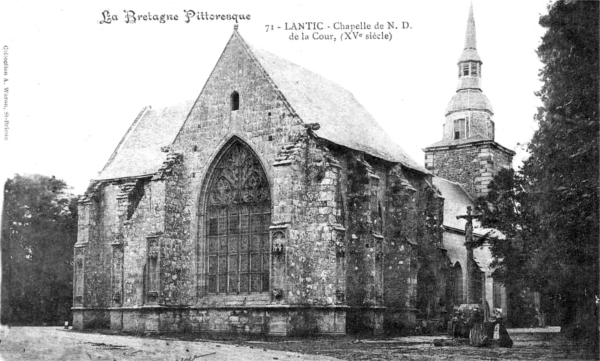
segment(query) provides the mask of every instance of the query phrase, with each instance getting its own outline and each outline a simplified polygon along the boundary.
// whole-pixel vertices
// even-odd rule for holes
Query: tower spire
[[[473,6],[471,2],[467,24],[464,48],[460,58],[458,62],[475,61],[482,62],[477,52],[476,43],[476,30],[474,18],[473,13]]]
[[[476,34],[475,23],[473,15],[473,6],[471,2],[470,6],[466,32],[464,49],[471,49],[476,50]]]
[[[468,16],[464,48],[458,62],[458,77],[457,92],[448,105],[446,112],[446,123],[443,138],[450,141],[473,138],[494,140],[494,126],[491,118],[493,114],[492,106],[482,91],[481,86],[482,63],[476,48],[476,35],[473,7],[471,3]]]

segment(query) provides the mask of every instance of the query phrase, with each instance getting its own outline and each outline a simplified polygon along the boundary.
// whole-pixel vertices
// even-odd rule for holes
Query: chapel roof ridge
[[[316,136],[345,147],[363,152],[386,161],[396,163],[425,174],[431,173],[407,155],[404,150],[390,138],[377,122],[356,99],[352,93],[329,79],[248,43],[239,32],[236,25],[216,64],[220,62],[229,47],[235,39],[239,39],[242,46],[263,72],[267,79],[298,121],[304,124],[319,124],[319,128],[312,131]],[[132,124],[106,164],[95,180],[104,180],[153,175],[162,164],[166,155],[164,150],[173,144],[180,135],[184,124],[192,110],[201,99],[208,80],[198,96],[194,100],[156,110],[149,106],[145,107]],[[208,79],[213,76],[214,66]]]

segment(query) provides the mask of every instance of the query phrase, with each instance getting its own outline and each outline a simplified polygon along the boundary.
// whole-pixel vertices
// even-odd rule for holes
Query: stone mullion
[[[250,275],[249,270],[249,266],[250,252],[249,254],[251,239],[251,220],[252,222],[251,207],[243,207],[240,216],[240,222],[241,228],[239,244],[239,263],[238,270],[239,268],[238,279],[238,291],[242,294],[242,274],[247,281],[246,284],[246,288],[245,292],[248,293],[249,289]],[[247,248],[244,250],[242,250],[242,243],[244,239]],[[244,270],[242,267],[242,259],[245,259],[245,263],[246,267]],[[242,222],[242,217],[245,217],[246,222]]]

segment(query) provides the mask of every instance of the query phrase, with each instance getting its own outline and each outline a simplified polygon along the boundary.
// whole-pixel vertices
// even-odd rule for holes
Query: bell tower
[[[476,31],[472,4],[468,16],[464,47],[458,61],[458,79],[456,92],[450,101],[446,109],[442,140],[425,148],[425,165],[433,174],[462,184],[472,197],[476,198],[488,194],[488,185],[498,170],[511,166],[515,152],[506,148],[495,142],[495,125],[493,119],[493,110],[490,102],[482,90],[482,61],[477,51]]]

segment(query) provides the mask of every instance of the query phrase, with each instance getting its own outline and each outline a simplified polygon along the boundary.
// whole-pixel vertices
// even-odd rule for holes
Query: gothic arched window
[[[454,293],[454,304],[459,305],[463,303],[463,277],[462,268],[459,262],[456,263],[452,270],[453,274],[454,286],[453,285]]]
[[[270,253],[269,228],[271,221],[271,210],[270,191],[266,175],[256,155],[243,143],[235,141],[224,153],[213,168],[208,185],[206,201],[206,231],[208,271],[207,285],[208,293],[231,294],[254,292],[269,292]]]

